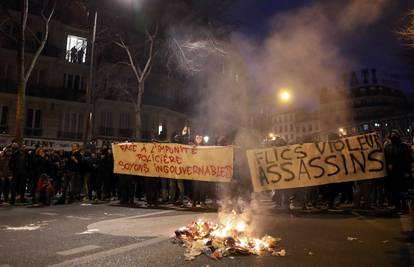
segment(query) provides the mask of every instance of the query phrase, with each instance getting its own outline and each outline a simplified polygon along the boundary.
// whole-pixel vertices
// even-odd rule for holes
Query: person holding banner
[[[184,197],[184,184],[183,180],[175,179],[170,179],[169,182],[169,204],[172,204],[183,205]],[[175,143],[180,143],[182,142],[179,134],[175,133],[176,134],[173,134],[172,142]],[[178,190],[178,199],[176,195],[177,193],[177,188]]]
[[[200,181],[195,181],[194,179],[193,184],[193,193],[192,198],[193,202],[192,204],[194,208],[198,205],[205,207],[206,205],[205,200],[206,202],[206,189],[208,186],[208,182]],[[195,140],[195,145],[198,146],[202,146],[203,138],[204,137],[200,135],[196,135]]]

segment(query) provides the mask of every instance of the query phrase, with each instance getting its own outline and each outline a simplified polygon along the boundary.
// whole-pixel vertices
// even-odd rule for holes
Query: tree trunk
[[[17,92],[16,116],[16,121],[15,140],[20,144],[21,144],[23,140],[24,117],[25,111],[25,99],[26,85],[25,80],[20,78],[18,83]]]
[[[136,103],[135,108],[135,118],[136,126],[135,124],[136,131],[134,132],[136,132],[135,136],[138,142],[142,137],[142,120],[141,116],[142,106],[142,97],[144,90],[144,82],[140,82],[139,84],[138,82],[138,91]]]
[[[23,6],[21,17],[21,22],[19,36],[19,45],[17,63],[18,70],[17,75],[18,73],[17,82],[18,80],[17,90],[16,113],[16,122],[15,139],[20,145],[23,141],[23,128],[24,124],[25,104],[26,85],[25,74],[25,34],[28,12],[28,0],[22,0]]]

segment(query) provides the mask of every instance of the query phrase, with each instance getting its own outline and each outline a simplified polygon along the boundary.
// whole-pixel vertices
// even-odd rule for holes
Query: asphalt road
[[[183,211],[118,207],[105,204],[95,205],[74,203],[70,205],[36,208],[0,206],[0,267],[11,266],[196,266],[322,266],[414,266],[414,241],[411,230],[411,222],[409,216],[369,216],[354,212],[350,213],[279,213],[256,210],[254,230],[257,235],[268,234],[282,238],[281,245],[287,252],[286,257],[262,256],[237,256],[233,259],[227,258],[217,261],[202,255],[190,262],[184,259],[184,248],[170,242],[169,238],[175,229],[190,222],[197,217],[215,218],[218,214]]]

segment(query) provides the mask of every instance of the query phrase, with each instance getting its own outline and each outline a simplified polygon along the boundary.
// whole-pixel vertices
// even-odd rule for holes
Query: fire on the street
[[[230,214],[221,219],[219,223],[199,219],[184,227],[182,227],[175,231],[176,238],[172,239],[186,248],[185,256],[186,260],[194,260],[196,256],[203,254],[217,260],[227,256],[238,255],[262,255],[269,254],[275,256],[285,256],[287,251],[279,248],[279,243],[282,239],[266,235],[261,238],[257,238],[251,237],[248,233],[249,223],[234,211]]]

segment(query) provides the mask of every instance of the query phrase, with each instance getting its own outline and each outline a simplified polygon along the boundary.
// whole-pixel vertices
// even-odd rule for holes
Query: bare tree
[[[398,33],[403,39],[407,41],[409,46],[413,48],[414,48],[414,10],[411,10],[408,15],[407,17],[409,20],[409,21],[408,25],[398,32]]]
[[[28,0],[21,0],[22,4],[22,9],[20,13],[20,23],[16,21],[6,8],[3,8],[10,19],[19,31],[17,39],[18,48],[17,71],[18,76],[17,83],[17,93],[16,116],[16,125],[15,138],[17,142],[21,143],[23,139],[24,116],[26,104],[26,89],[27,83],[40,55],[46,44],[49,33],[49,24],[56,8],[56,1],[58,0],[45,1],[40,12],[40,17],[44,25],[44,33],[41,39],[38,39],[34,33],[28,28],[27,21],[28,23],[29,5]],[[29,32],[38,44],[38,46],[33,55],[32,53],[30,60],[27,56],[25,50],[26,44],[26,32]],[[48,14],[45,13],[48,8],[49,10]],[[26,65],[26,59],[28,60]]]
[[[223,57],[227,54],[224,47],[220,42],[216,40],[210,32],[206,31],[204,34],[197,36],[193,33],[186,33],[182,32],[178,33],[174,33],[170,32],[170,35],[167,41],[166,57],[167,61],[167,68],[169,69],[173,66],[188,75],[192,75],[204,71],[206,66],[206,62],[211,58],[216,57]],[[200,27],[199,32],[202,31]]]
[[[155,48],[155,39],[157,35],[157,26],[152,34],[147,29],[145,32],[146,39],[144,43],[144,49],[147,50],[145,57],[139,57],[143,53],[134,52],[132,46],[127,45],[123,38],[120,36],[118,36],[118,41],[115,42],[116,45],[123,49],[127,57],[127,61],[121,61],[116,64],[120,64],[125,65],[130,67],[133,73],[135,80],[135,85],[133,89],[120,87],[119,88],[123,88],[124,94],[128,95],[131,102],[133,103],[135,111],[135,119],[136,137],[138,140],[141,136],[142,121],[141,117],[142,105],[142,97],[144,93],[145,87],[145,82],[151,72],[151,71],[156,53]]]

